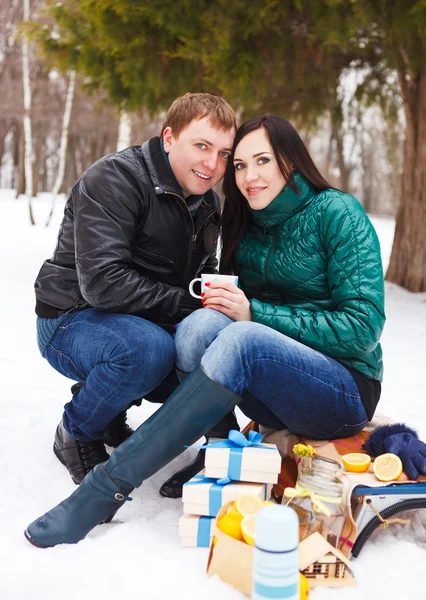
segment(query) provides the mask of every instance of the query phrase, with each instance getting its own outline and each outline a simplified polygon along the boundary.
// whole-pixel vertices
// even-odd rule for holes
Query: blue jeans
[[[314,439],[331,439],[351,436],[360,431],[368,421],[366,412],[353,376],[337,361],[290,338],[266,326],[252,322],[234,322],[223,314],[211,309],[200,309],[193,313],[178,325],[175,338],[176,350],[176,365],[181,371],[191,372],[199,363],[209,378],[226,387],[242,397],[239,407],[248,417],[263,425],[275,428],[286,427],[295,434]]]
[[[84,382],[84,386],[64,407],[63,421],[65,429],[76,439],[88,441],[102,438],[104,431],[113,418],[133,402],[147,394],[159,384],[173,368],[175,359],[175,346],[172,336],[155,324],[142,318],[131,315],[103,313],[92,308],[78,312],[74,312],[64,316],[43,354],[53,368],[63,375],[75,381]]]

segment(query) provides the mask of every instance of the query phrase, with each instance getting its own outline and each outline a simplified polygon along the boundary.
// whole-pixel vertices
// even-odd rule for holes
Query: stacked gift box
[[[281,466],[281,458],[275,444],[262,444],[260,435],[250,431],[248,441],[241,432],[234,431],[229,434],[228,440],[212,441],[206,446],[205,470],[183,485],[183,514],[179,522],[179,535],[184,546],[201,547],[209,547],[214,528],[214,520],[223,504],[235,500],[240,496],[246,494],[256,495],[262,500],[269,499],[273,483],[277,482]]]

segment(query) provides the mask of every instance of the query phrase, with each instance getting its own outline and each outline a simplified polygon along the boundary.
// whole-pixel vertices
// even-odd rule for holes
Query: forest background
[[[204,91],[224,95],[236,110],[240,120],[270,111],[289,119],[298,128],[326,178],[336,186],[357,196],[368,213],[396,216],[395,237],[386,278],[412,292],[426,292],[426,0],[265,0],[261,3],[219,0],[68,0],[64,3],[39,0],[0,0],[0,188],[15,188],[18,201],[28,201],[29,217],[33,223],[32,198],[42,191],[53,191],[53,205],[56,194],[68,191],[82,172],[99,157],[131,144],[139,144],[159,132],[165,110],[174,98],[188,91]]]

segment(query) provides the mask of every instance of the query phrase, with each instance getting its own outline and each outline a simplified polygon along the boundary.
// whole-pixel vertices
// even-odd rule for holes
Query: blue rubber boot
[[[88,532],[101,522],[109,521],[118,509],[124,504],[132,490],[167,464],[206,433],[241,401],[241,397],[207,377],[200,367],[191,373],[160,408],[114,451],[108,461],[89,472],[72,495],[57,506],[29,525],[25,532],[25,536],[29,542],[38,547],[44,548],[66,543],[76,543],[84,538]]]

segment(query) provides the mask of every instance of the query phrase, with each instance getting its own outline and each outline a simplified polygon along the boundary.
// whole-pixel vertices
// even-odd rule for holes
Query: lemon
[[[384,482],[394,481],[399,479],[402,473],[402,463],[399,457],[392,453],[387,453],[379,456],[374,460],[373,467],[374,473],[378,480]]]
[[[218,529],[227,535],[233,538],[238,540],[243,541],[243,538],[241,530],[241,519],[230,513],[228,513],[220,518],[217,524]]]
[[[272,501],[265,500],[264,502],[263,500],[263,506],[276,505],[276,502],[272,502]]]
[[[241,530],[244,541],[249,545],[254,546],[255,540],[254,538],[255,534],[255,529],[256,515],[250,515],[243,518],[241,524]]]
[[[342,456],[342,461],[347,471],[360,473],[361,472],[365,472],[369,469],[371,462],[371,458],[367,454],[359,453],[350,453]]]
[[[307,600],[309,595],[309,584],[307,579],[301,572],[300,574],[300,580],[299,584],[300,590],[300,600]]]
[[[243,517],[256,514],[263,506],[263,501],[259,497],[254,495],[247,494],[239,497],[235,502],[235,507],[237,512]]]
[[[234,518],[241,522],[241,521],[243,518],[243,517],[238,511],[235,502],[234,503],[231,509],[228,514],[232,516]]]

